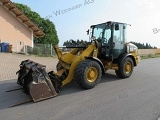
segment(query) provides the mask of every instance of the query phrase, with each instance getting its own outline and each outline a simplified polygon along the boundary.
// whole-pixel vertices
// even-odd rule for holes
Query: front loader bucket
[[[17,84],[21,85],[22,87],[23,92],[31,96],[32,100],[35,102],[50,98],[57,96],[57,93],[49,76],[45,69],[46,67],[46,66],[39,64],[35,62],[28,60],[24,60],[26,61],[22,61],[20,65],[20,70],[17,72],[18,76]]]

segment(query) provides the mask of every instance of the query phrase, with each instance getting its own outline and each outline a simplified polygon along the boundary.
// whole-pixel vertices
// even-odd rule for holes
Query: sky
[[[91,25],[105,22],[109,21],[113,21],[127,23],[132,25],[127,27],[127,42],[131,41],[143,43],[148,43],[152,46],[156,46],[156,47],[160,48],[160,0],[153,0],[155,1],[147,0],[46,0],[48,1],[40,0],[36,1],[30,0],[10,0],[13,2],[21,3],[26,5],[30,7],[32,11],[39,13],[41,17],[46,18],[47,18],[52,21],[55,25],[59,39],[59,44],[62,45],[64,41],[72,39],[76,40],[78,39],[89,40],[89,36],[85,33],[90,27]]]

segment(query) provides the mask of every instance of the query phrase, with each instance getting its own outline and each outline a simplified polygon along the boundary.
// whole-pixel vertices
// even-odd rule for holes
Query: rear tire
[[[129,57],[126,58],[120,62],[119,68],[120,69],[115,71],[115,72],[118,77],[122,78],[126,78],[130,77],[133,71],[133,60]]]
[[[77,67],[75,71],[75,75],[74,78],[81,87],[85,89],[90,89],[95,87],[97,83],[101,80],[102,72],[100,65],[95,61],[93,60],[89,60],[85,59],[87,60],[82,61]]]

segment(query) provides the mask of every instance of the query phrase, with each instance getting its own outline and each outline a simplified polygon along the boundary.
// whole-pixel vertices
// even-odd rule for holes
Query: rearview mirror
[[[87,35],[89,35],[89,29],[85,32],[87,32]]]
[[[115,30],[119,30],[119,24],[115,24]]]

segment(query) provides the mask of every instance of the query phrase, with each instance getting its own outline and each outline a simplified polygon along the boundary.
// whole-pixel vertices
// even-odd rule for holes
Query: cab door
[[[125,30],[126,28],[124,24],[119,23],[115,23],[114,25],[113,36],[113,48],[112,52],[113,58],[118,58],[118,56],[125,52],[125,45],[124,47],[125,43]]]
[[[111,46],[112,38],[111,40],[112,36],[111,38],[111,32],[112,32],[110,27],[106,28],[104,32],[104,36],[102,42],[102,52],[104,56],[104,57],[109,58],[111,57]]]

